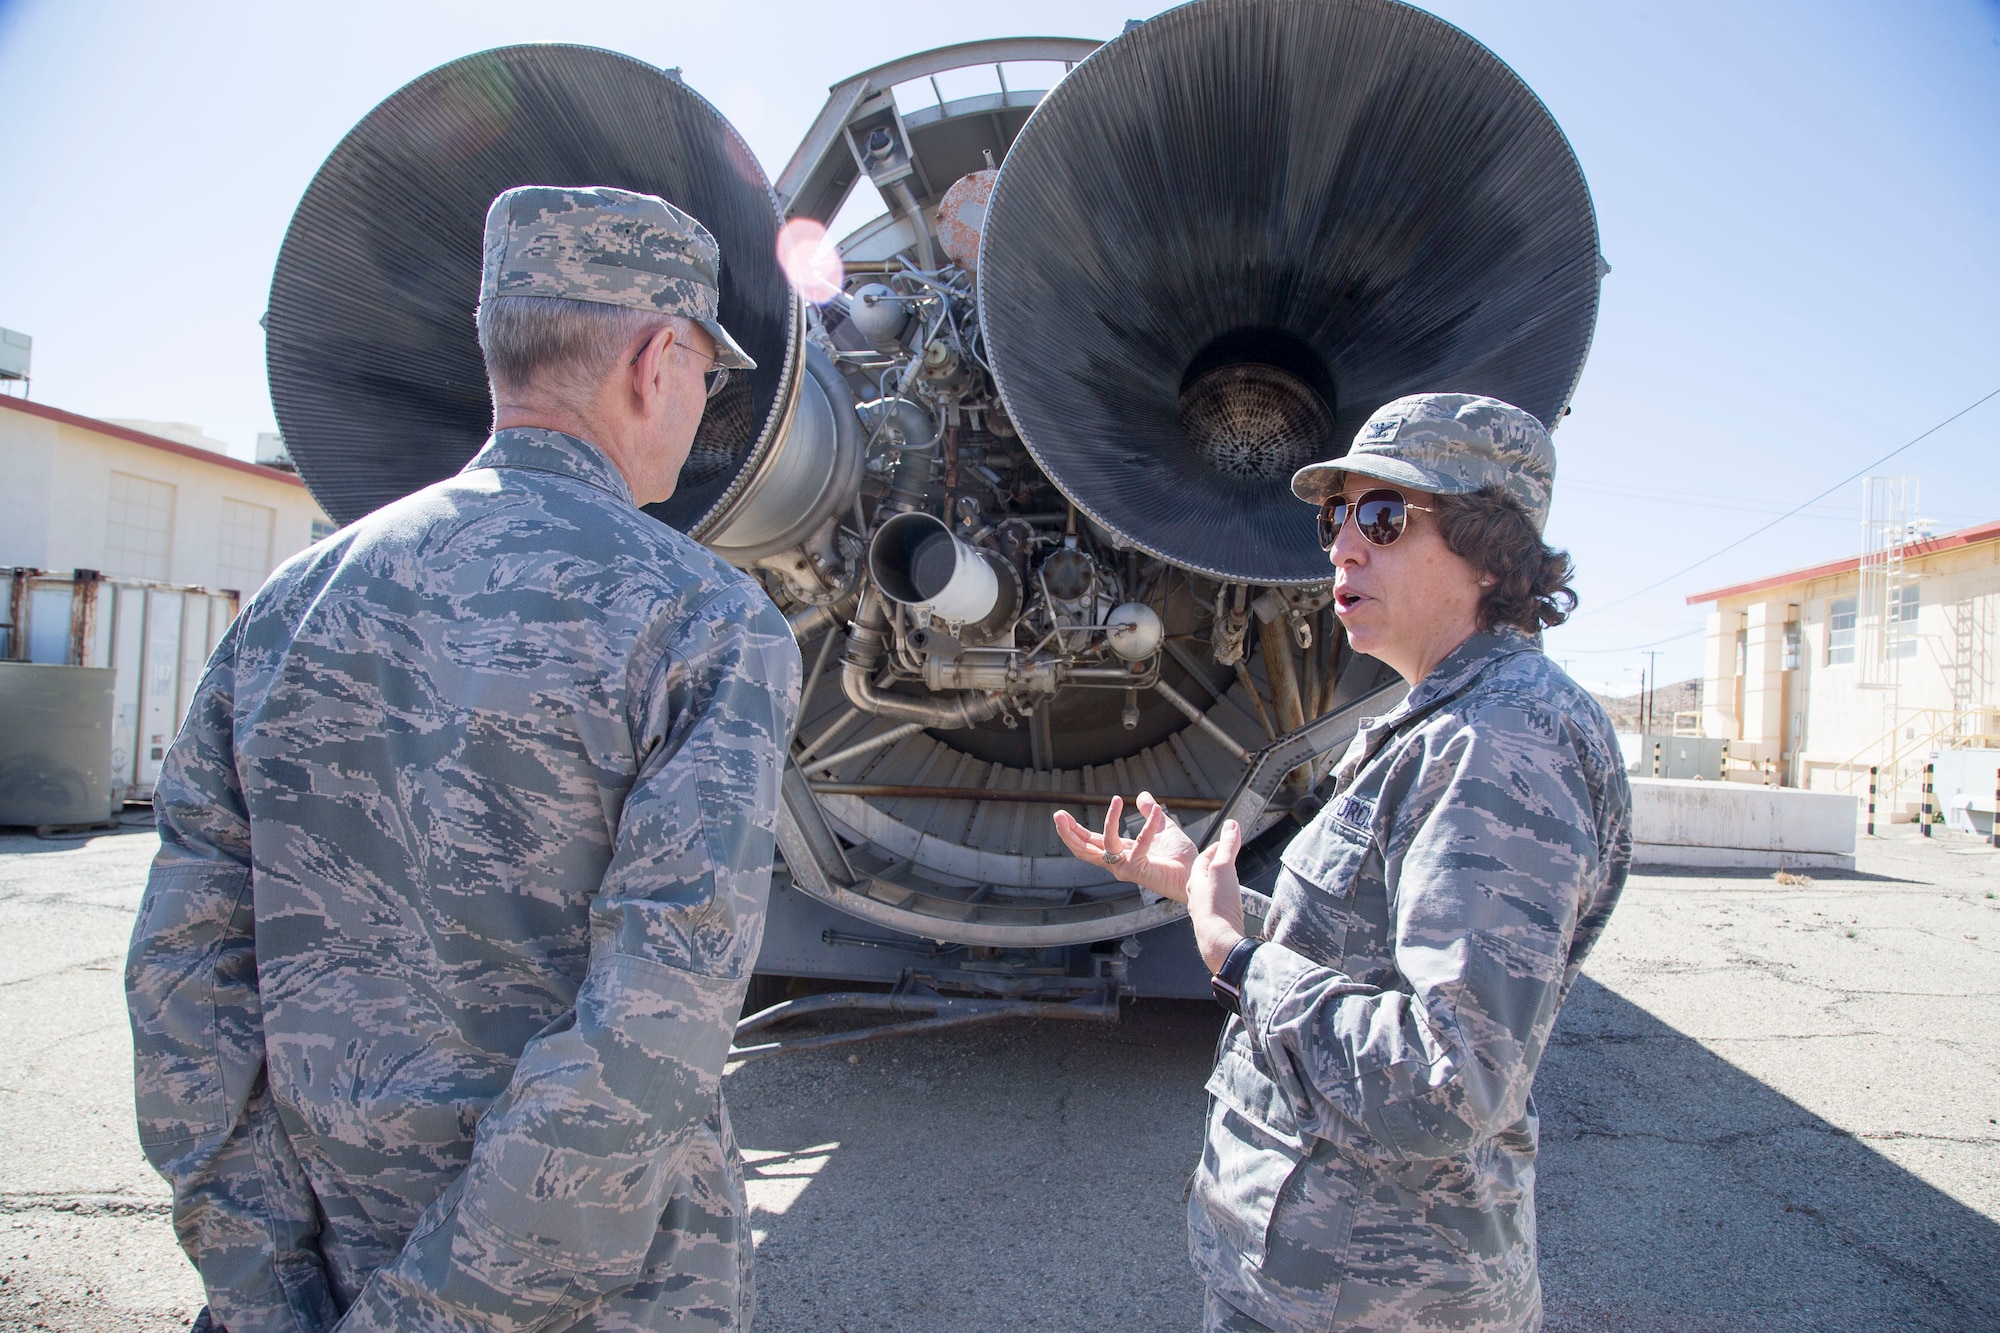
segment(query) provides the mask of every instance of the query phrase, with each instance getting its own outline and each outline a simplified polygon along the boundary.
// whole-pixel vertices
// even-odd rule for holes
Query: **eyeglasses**
[[[731,368],[720,365],[718,356],[701,357],[710,363],[710,368],[703,372],[705,399],[711,400],[719,394],[729,381]],[[649,344],[650,339],[637,350],[628,364],[635,366]],[[696,356],[702,356],[684,343],[676,341],[673,345]]]
[[[712,400],[719,394],[729,381],[731,372],[729,368],[716,364],[719,358],[707,357],[712,367],[703,372],[705,399]]]
[[[1330,550],[1350,515],[1354,516],[1358,531],[1370,544],[1380,547],[1390,546],[1404,534],[1408,527],[1407,511],[1431,512],[1428,508],[1410,504],[1400,492],[1385,488],[1366,491],[1356,500],[1350,501],[1343,495],[1328,497],[1322,504],[1317,520],[1319,541],[1323,550]]]

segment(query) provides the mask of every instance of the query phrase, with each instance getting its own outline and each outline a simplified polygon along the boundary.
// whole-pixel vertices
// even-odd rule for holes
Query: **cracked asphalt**
[[[1903,825],[1860,848],[1859,870],[1787,885],[1751,871],[1638,874],[1563,1015],[1536,1088],[1544,1129],[1540,1203],[1543,1275],[1553,1333],[1754,1333],[1758,1330],[1996,1330],[2000,1313],[2000,854],[1956,835],[1924,841]],[[1170,1329],[1199,1327],[1199,1293],[1184,1259],[1181,1191],[1196,1154],[1205,1076],[1219,1019],[1211,1005],[1140,1002],[1115,1026],[1028,1022],[786,1057],[733,1069],[726,1082],[747,1160],[759,1247],[760,1330]],[[133,1132],[119,965],[154,839],[142,831],[65,844],[1,837],[0,843],[0,1329],[141,1330],[185,1328],[202,1298],[171,1237],[164,1189],[139,1156]]]

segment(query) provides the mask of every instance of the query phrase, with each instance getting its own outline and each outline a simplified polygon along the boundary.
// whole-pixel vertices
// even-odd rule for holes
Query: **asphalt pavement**
[[[1754,1333],[1758,1330],[2000,1330],[2000,854],[1957,835],[1923,841],[1904,825],[1861,848],[1858,871],[1787,884],[1757,872],[1644,873],[1636,877],[1562,1017],[1536,1087],[1544,1128],[1539,1203],[1543,1275],[1553,1333]],[[1220,1020],[1207,1004],[1137,1002],[1117,1025],[1023,1022],[779,1058],[734,1068],[726,1080],[756,1213],[760,1330],[1161,1330],[1199,1327],[1199,1290],[1186,1267],[1181,1194],[1198,1149],[1203,1081]],[[163,1190],[135,1146],[120,968],[153,837],[139,830],[72,843],[0,839],[0,1330],[184,1329],[202,1300],[174,1244]]]

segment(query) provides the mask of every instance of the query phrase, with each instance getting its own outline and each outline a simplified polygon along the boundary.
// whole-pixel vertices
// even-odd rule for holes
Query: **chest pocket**
[[[1366,825],[1357,827],[1339,817],[1340,802],[1336,801],[1285,848],[1272,893],[1272,938],[1319,965],[1338,968],[1346,954],[1358,890],[1375,850]]]

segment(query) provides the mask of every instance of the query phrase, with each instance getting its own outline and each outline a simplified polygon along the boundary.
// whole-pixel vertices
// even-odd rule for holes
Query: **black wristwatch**
[[[1237,942],[1226,957],[1221,969],[1211,977],[1211,989],[1217,1003],[1227,1011],[1240,1015],[1241,985],[1253,955],[1262,941],[1246,936]]]

